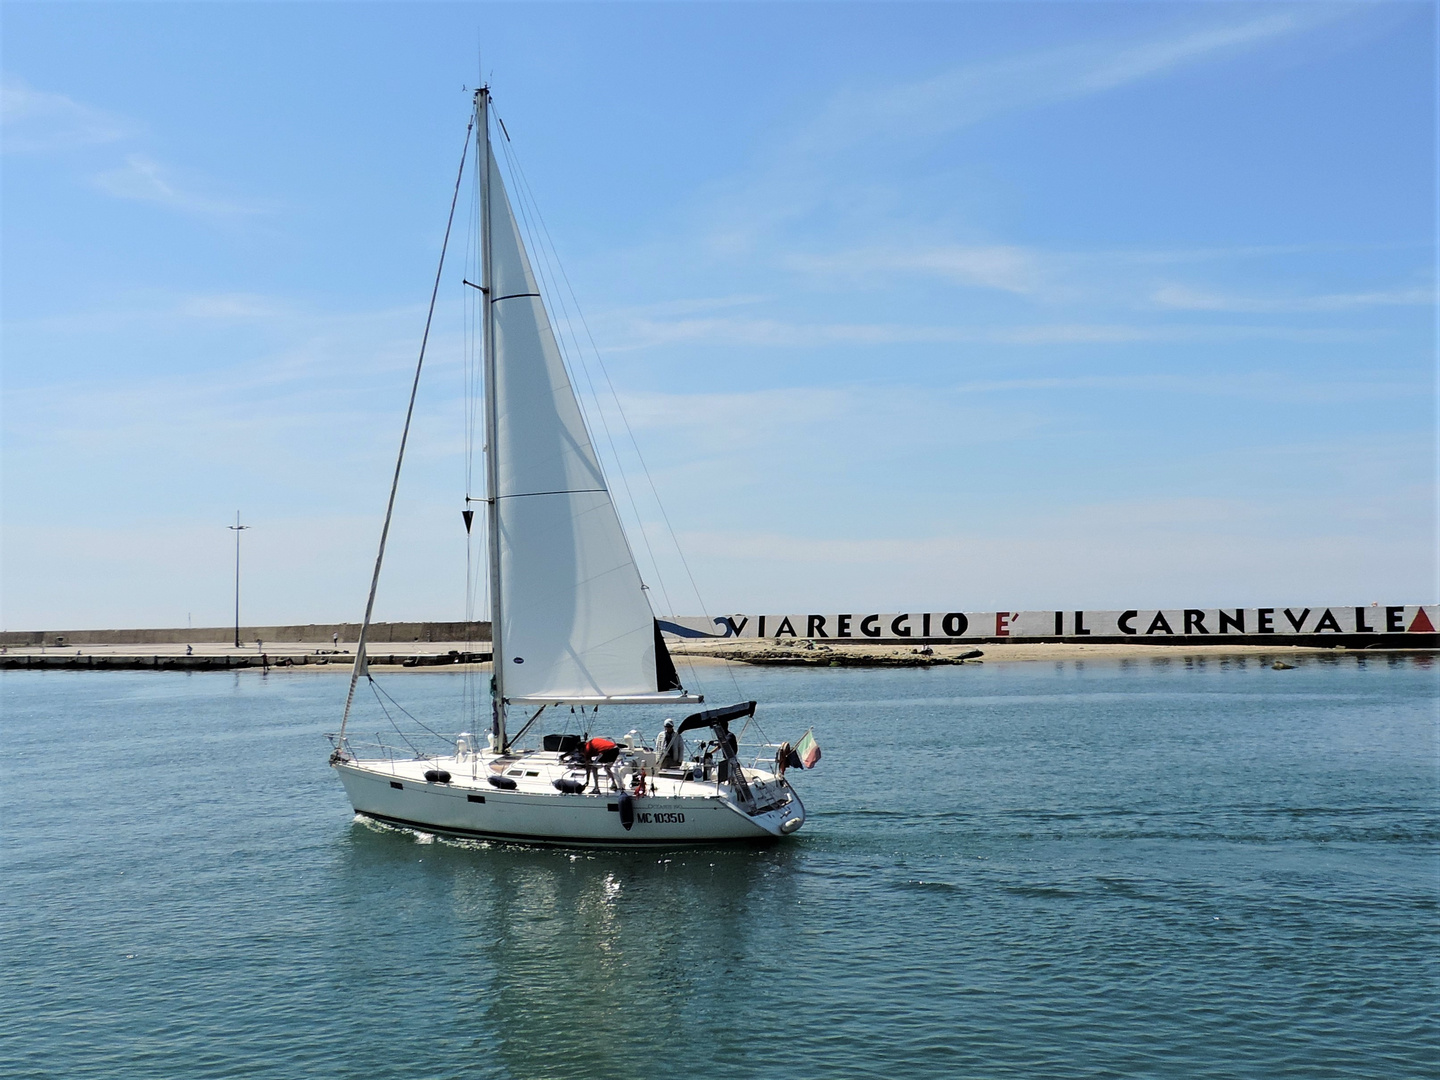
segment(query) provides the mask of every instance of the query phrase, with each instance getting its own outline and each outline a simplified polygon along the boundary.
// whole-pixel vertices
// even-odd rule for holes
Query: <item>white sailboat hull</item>
[[[433,759],[426,761],[338,761],[333,764],[357,813],[392,825],[452,835],[519,843],[592,847],[663,847],[731,842],[763,842],[789,835],[802,825],[806,813],[798,797],[784,780],[767,776],[765,807],[753,814],[732,798],[728,786],[707,781],[670,785],[678,790],[633,798],[631,827],[624,828],[618,792],[570,794],[540,790],[501,790],[489,785],[490,768],[472,769],[472,761]],[[453,776],[449,782],[426,781],[423,772],[444,769]]]

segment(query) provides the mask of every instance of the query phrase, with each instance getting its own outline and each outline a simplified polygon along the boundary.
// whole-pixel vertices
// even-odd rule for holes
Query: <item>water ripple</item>
[[[1260,666],[1172,664],[1053,670],[1014,664],[913,673],[842,670],[737,673],[782,738],[815,724],[826,751],[820,768],[797,776],[812,821],[792,842],[756,851],[574,852],[457,840],[353,818],[323,756],[343,678],[270,679],[106,673],[70,680],[12,672],[0,677],[12,759],[0,791],[4,838],[0,1075],[90,1077],[631,1078],[717,1068],[739,1076],[811,1078],[1434,1077],[1439,975],[1436,671],[1414,665],[1308,664],[1278,680]],[[407,706],[451,716],[454,679],[407,677]],[[105,768],[55,775],[76,746]]]

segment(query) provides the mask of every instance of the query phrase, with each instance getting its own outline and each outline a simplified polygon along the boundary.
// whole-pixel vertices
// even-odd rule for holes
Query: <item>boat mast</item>
[[[482,338],[485,410],[486,499],[491,606],[492,664],[492,733],[495,751],[503,754],[507,749],[506,715],[504,690],[503,598],[500,568],[500,531],[498,494],[496,368],[492,290],[491,216],[493,212],[491,185],[491,153],[488,117],[490,98],[487,85],[480,88],[475,94],[479,166],[481,170],[481,282],[483,302]]]

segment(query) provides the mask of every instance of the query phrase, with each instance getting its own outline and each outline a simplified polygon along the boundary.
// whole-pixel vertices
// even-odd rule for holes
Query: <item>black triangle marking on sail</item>
[[[471,533],[472,524],[474,515],[474,511],[470,509],[463,509],[462,514],[467,534]]]
[[[683,690],[676,668],[665,644],[658,620],[654,624],[657,691],[662,692],[674,690]]]

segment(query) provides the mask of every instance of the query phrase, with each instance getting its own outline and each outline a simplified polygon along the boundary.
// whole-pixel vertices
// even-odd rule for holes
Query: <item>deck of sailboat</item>
[[[497,791],[487,777],[501,775],[514,782],[517,793],[563,797],[553,784],[556,779],[583,777],[585,767],[566,761],[561,753],[533,750],[494,756],[482,753],[443,757],[355,760],[351,765],[413,783],[426,783],[425,773],[443,771],[451,775],[445,786],[489,792]],[[730,798],[730,786],[719,781],[712,765],[705,780],[696,778],[700,767],[691,763],[677,769],[661,770],[645,779],[650,798]],[[757,805],[766,806],[777,801],[776,778],[772,773],[746,767],[744,774],[756,796]],[[601,766],[597,768],[585,794],[615,797],[619,791]]]
[[[397,826],[467,837],[572,846],[666,846],[775,839],[795,830],[804,819],[804,807],[786,781],[762,769],[743,769],[753,799],[740,801],[731,785],[717,780],[712,766],[706,779],[697,779],[698,763],[647,778],[645,795],[635,796],[627,770],[618,774],[625,782],[621,789],[603,766],[591,773],[584,793],[561,793],[553,781],[585,777],[584,769],[554,752],[535,751],[495,755],[484,753],[405,759],[342,760],[335,763],[359,813]],[[634,819],[629,829],[621,824],[621,801],[628,795]],[[513,789],[494,786],[491,776],[515,783]]]

